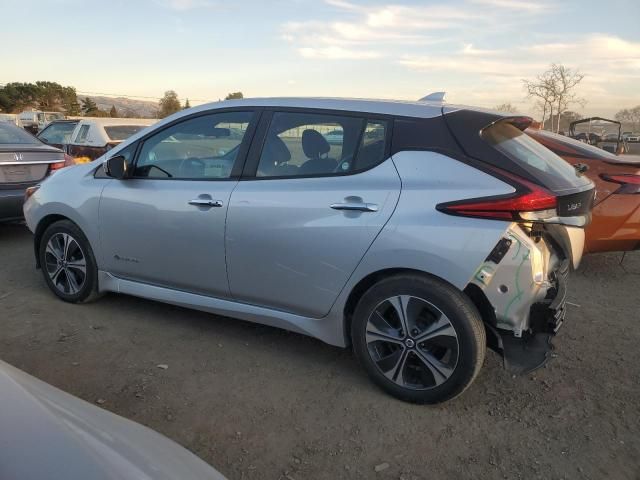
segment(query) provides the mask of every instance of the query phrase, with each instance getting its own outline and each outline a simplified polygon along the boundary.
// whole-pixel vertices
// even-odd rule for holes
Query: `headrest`
[[[330,150],[330,145],[324,136],[314,129],[305,129],[302,135],[302,145],[305,156],[310,159],[319,158],[320,155],[327,154]]]
[[[262,155],[266,157],[269,161],[276,165],[287,162],[291,159],[291,153],[285,143],[280,137],[274,135],[267,138]]]

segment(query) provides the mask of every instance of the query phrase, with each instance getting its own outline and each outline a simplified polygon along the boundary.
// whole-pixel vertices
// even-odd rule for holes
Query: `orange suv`
[[[546,131],[529,128],[526,133],[589,177],[597,185],[591,224],[586,229],[585,253],[613,251],[626,251],[640,248],[640,156],[627,155],[617,156],[601,149],[573,139]]]

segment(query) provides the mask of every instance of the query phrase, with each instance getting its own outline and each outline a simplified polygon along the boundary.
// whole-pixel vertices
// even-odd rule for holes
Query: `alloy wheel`
[[[406,295],[390,297],[378,304],[369,317],[366,330],[366,341],[369,354],[381,373],[399,386],[416,390],[423,390],[439,386],[452,376],[458,362],[459,354],[458,336],[449,318],[433,304],[421,298]]]
[[[83,287],[86,280],[86,258],[84,253],[77,240],[67,233],[55,233],[48,241],[45,252],[45,267],[50,280],[57,290],[62,293],[68,295],[76,295]]]

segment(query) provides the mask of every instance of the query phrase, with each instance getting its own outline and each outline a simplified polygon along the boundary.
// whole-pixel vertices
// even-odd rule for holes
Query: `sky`
[[[325,96],[416,99],[435,91],[447,91],[447,101],[489,107],[510,102],[522,113],[536,114],[531,101],[525,98],[522,82],[544,72],[553,61],[586,74],[577,92],[588,103],[570,108],[586,115],[612,115],[620,109],[640,105],[640,0],[592,0],[436,0],[432,1],[286,0],[261,1],[223,0],[29,0],[0,0],[3,23],[0,47],[0,82],[48,80],[75,87],[81,93],[105,93],[157,98],[170,88],[193,105],[223,98],[229,92],[242,91],[246,97],[283,96]]]

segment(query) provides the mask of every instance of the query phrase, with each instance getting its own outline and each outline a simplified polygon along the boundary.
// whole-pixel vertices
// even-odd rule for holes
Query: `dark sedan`
[[[34,185],[56,170],[66,166],[64,153],[59,149],[45,144],[24,130],[7,122],[0,122],[0,221],[4,221],[20,219],[23,215],[22,208],[26,188]]]

